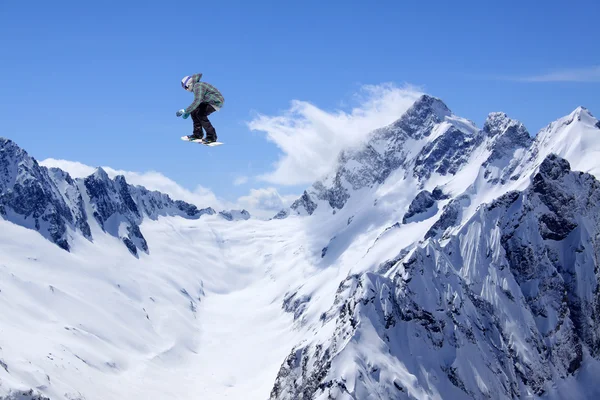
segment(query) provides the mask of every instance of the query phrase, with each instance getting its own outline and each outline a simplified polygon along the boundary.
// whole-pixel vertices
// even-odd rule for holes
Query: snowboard
[[[214,147],[215,146],[223,145],[225,143],[219,142],[214,142],[207,144],[203,143],[202,141],[197,139],[191,140],[186,136],[182,136],[181,139],[185,141],[202,144],[206,146]]]

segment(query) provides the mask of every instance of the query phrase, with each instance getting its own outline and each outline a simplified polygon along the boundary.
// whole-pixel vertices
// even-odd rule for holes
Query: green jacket
[[[202,102],[212,105],[217,110],[223,107],[224,99],[223,95],[213,86],[205,82],[200,82],[203,73],[193,74],[191,79],[194,83],[193,86],[194,100],[190,106],[185,109],[185,113],[189,114],[197,108]]]

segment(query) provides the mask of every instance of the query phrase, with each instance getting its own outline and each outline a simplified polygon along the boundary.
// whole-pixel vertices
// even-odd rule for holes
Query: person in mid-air
[[[223,107],[224,98],[220,91],[210,84],[205,82],[200,82],[203,73],[199,73],[191,76],[186,76],[181,80],[182,87],[186,90],[194,93],[194,100],[190,106],[185,109],[181,109],[176,112],[177,118],[181,116],[185,119],[191,115],[193,122],[193,134],[188,136],[188,140],[202,140],[204,144],[215,142],[217,139],[216,131],[209,120],[207,116]],[[204,138],[203,127],[206,132],[206,138]]]

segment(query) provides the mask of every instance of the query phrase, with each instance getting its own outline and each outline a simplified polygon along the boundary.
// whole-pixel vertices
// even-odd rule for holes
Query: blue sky
[[[526,124],[532,133],[582,104],[600,116],[600,67],[598,19],[600,8],[597,1],[494,2],[304,1],[226,1],[177,3],[160,1],[53,2],[0,0],[0,135],[14,140],[39,160],[54,158],[136,172],[158,171],[191,191],[200,185],[232,203],[252,189],[272,188],[282,195],[298,194],[311,178],[306,173],[287,186],[280,180],[264,181],[256,177],[271,176],[279,159],[288,157],[295,145],[302,146],[302,130],[292,132],[286,147],[263,131],[251,131],[248,124],[262,114],[269,123],[277,123],[276,117],[286,116],[289,129],[309,123],[322,142],[310,142],[322,152],[336,123],[320,133],[322,115],[339,116],[338,109],[346,112],[352,122],[351,107],[365,108],[386,90],[372,91],[367,100],[354,97],[364,85],[409,84],[444,100],[454,112],[481,125],[489,112],[503,111]],[[225,94],[225,107],[210,117],[225,145],[214,149],[181,141],[180,136],[191,133],[191,120],[178,119],[174,112],[191,104],[192,95],[179,87],[182,76],[198,72]],[[288,112],[294,100],[301,101],[300,111]],[[308,154],[305,169],[320,160]],[[304,146],[296,161],[297,166],[311,146]]]

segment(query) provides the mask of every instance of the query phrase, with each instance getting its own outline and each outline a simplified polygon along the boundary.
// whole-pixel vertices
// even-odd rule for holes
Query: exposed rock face
[[[271,218],[273,219],[284,219],[288,217],[290,213],[289,210],[284,209],[280,211],[276,214],[276,215]]]
[[[432,174],[436,173],[441,175],[445,175],[449,174],[454,175],[461,167],[467,163],[473,149],[481,143],[481,136],[475,136],[471,132],[462,130],[455,127],[450,127],[445,133],[426,145],[421,151],[417,157],[413,173],[415,177],[421,180],[430,178]]]
[[[18,391],[14,391],[10,394],[4,397],[0,397],[0,400],[51,400],[51,399],[40,394],[34,392],[33,389],[24,391],[22,390]],[[74,400],[79,400],[78,398]]]
[[[423,214],[436,204],[436,201],[433,196],[429,191],[425,190],[420,192],[412,201],[407,212],[403,218],[403,224],[407,223],[412,217],[418,214]]]
[[[531,393],[543,395],[553,379],[571,376],[580,368],[585,350],[597,357],[600,351],[600,274],[597,261],[600,247],[593,238],[600,237],[600,183],[592,175],[571,171],[566,160],[550,154],[544,161],[524,192],[512,191],[483,207],[442,247],[433,239],[399,259],[393,260],[379,273],[368,272],[350,276],[340,285],[334,304],[322,318],[323,324],[334,324],[332,336],[296,346],[283,363],[271,394],[271,399],[322,398],[367,398],[375,391],[378,398],[416,398],[439,395],[458,399],[515,398]],[[438,233],[455,221],[458,200],[450,203],[437,228]],[[348,380],[348,359],[359,360]],[[368,343],[377,343],[376,355],[360,339],[369,337]],[[478,373],[483,386],[474,378],[473,371]],[[436,388],[427,385],[432,378]]]
[[[221,216],[227,220],[231,221],[238,220],[246,220],[250,218],[250,213],[246,210],[231,210],[229,211],[220,211],[219,214]]]
[[[291,205],[291,209],[299,212],[303,211],[309,215],[313,215],[312,214],[316,208],[316,203],[310,198],[309,194],[305,191],[303,195]]]
[[[0,214],[5,218],[25,226],[39,231],[65,250],[70,248],[67,235],[67,225],[75,224],[75,218],[55,183],[50,177],[47,169],[38,165],[37,161],[28,156],[27,153],[10,140],[0,138]]]
[[[511,119],[504,113],[490,113],[484,125],[482,135],[488,139],[486,148],[490,151],[489,157],[483,164],[485,171],[484,177],[494,184],[504,184],[509,180],[514,180],[520,177],[514,173],[516,169],[521,162],[515,155],[519,152],[524,152],[531,147],[533,141],[524,125],[518,121]]]
[[[451,200],[444,208],[441,216],[429,230],[425,235],[425,239],[437,237],[449,228],[457,225],[461,220],[462,211],[470,202],[470,198],[464,195]]]

